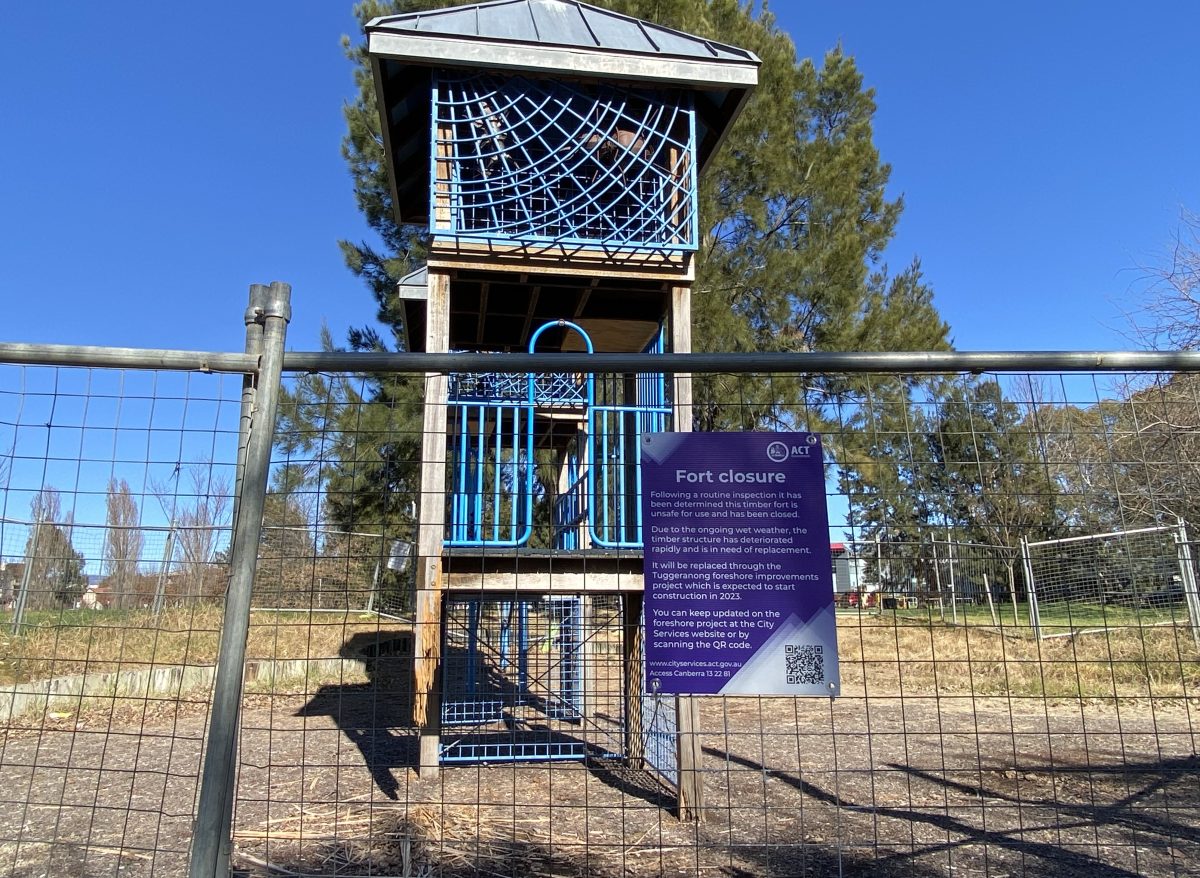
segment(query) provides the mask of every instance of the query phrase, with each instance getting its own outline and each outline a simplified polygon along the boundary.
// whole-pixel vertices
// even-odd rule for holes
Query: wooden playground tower
[[[689,352],[694,255],[698,244],[697,181],[756,83],[759,60],[751,53],[569,0],[501,0],[490,3],[379,18],[366,26],[395,213],[401,223],[426,225],[430,236],[427,265],[399,285],[410,350],[432,352]],[[528,670],[535,641],[558,657],[553,679],[542,680],[539,704],[551,729],[556,721],[586,723],[593,712],[590,640],[599,606],[615,608],[620,644],[619,713],[624,758],[643,759],[641,644],[642,566],[637,442],[644,432],[690,428],[690,385],[686,376],[640,375],[504,374],[427,375],[418,533],[414,697],[422,776],[434,775],[443,761],[576,758],[596,752],[573,744],[570,735],[507,737],[517,700],[532,698]],[[681,813],[696,805],[699,794],[688,789],[695,752],[683,745],[676,754]],[[695,705],[680,700],[673,739],[688,740]],[[512,685],[482,681],[514,674]],[[488,668],[477,657],[492,649]]]

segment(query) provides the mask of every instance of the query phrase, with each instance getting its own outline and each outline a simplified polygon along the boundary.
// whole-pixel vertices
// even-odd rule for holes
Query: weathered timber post
[[[439,763],[441,694],[439,690],[443,601],[442,562],[446,493],[446,445],[448,378],[445,374],[432,373],[425,375],[425,396],[423,413],[422,454],[417,543],[414,663],[413,719],[420,732],[419,769],[422,778],[436,777]],[[428,275],[428,295],[425,348],[427,352],[445,352],[448,348],[449,305],[449,277],[443,273],[431,271]]]
[[[701,733],[699,699],[693,696],[676,696],[677,722],[678,814],[679,820],[704,822],[704,806]],[[673,286],[669,323],[672,353],[691,353],[691,286]],[[673,379],[673,421],[675,432],[688,432],[692,431],[692,383],[690,374],[674,374]]]

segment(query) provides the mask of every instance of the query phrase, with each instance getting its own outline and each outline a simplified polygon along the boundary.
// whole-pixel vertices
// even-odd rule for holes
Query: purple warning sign
[[[644,436],[641,449],[643,532],[645,547],[645,648],[648,691],[679,694],[838,695],[839,682],[832,574],[823,461],[819,436],[807,433],[660,433]]]

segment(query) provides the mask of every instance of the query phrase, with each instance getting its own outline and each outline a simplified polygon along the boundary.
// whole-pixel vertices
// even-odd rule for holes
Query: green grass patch
[[[1064,602],[1040,606],[1040,617],[1043,635],[1093,629],[1150,627],[1171,624],[1185,624],[1189,621],[1186,606],[1182,603],[1159,607],[1140,608],[1110,604]],[[997,626],[1006,629],[1017,629],[1024,633],[1031,633],[1030,609],[1028,602],[1020,602],[1014,607],[1013,603],[997,604],[995,622],[987,605],[959,604],[957,608],[957,624],[965,626]],[[926,624],[955,624],[955,614],[947,604],[943,610],[934,604],[925,606],[882,610],[876,608],[866,609],[861,613],[894,619],[899,623]]]

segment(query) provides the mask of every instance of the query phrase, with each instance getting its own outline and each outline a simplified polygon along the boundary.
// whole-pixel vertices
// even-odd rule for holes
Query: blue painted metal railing
[[[596,546],[606,548],[641,548],[643,544],[640,496],[642,488],[639,445],[643,434],[668,430],[672,408],[667,404],[665,378],[662,373],[639,373],[631,383],[619,378],[610,378],[606,383],[604,397],[623,402],[597,403],[589,409],[588,428],[590,464],[587,471],[589,504],[588,517],[591,541]],[[644,352],[663,353],[664,339],[661,331]]]
[[[576,454],[569,454],[565,462],[568,487],[556,497],[554,512],[554,547],[563,550],[574,550],[581,547],[580,527],[587,520],[589,506],[587,493],[588,479],[586,471],[581,474],[580,460]]]
[[[435,236],[523,244],[601,245],[607,248],[675,252],[696,250],[698,237],[696,208],[695,115],[692,93],[677,89],[632,89],[613,84],[582,84],[482,73],[436,71],[433,82],[430,230]]]
[[[448,533],[445,541],[447,546],[519,546],[527,543],[532,531],[532,414],[527,404],[503,399],[473,401],[467,398],[452,396],[449,409],[452,420],[452,439],[450,457],[454,487],[451,497]]]
[[[553,546],[566,551],[584,548],[584,527],[589,544],[600,548],[638,548],[642,546],[639,447],[642,435],[669,429],[671,413],[662,373],[597,377],[592,374],[548,373],[514,376],[495,373],[452,375],[449,404],[451,435],[450,463],[453,479],[445,544],[452,547],[514,547],[526,545],[532,534],[535,500],[545,495],[536,477],[534,450],[537,419],[549,413],[576,412],[580,420],[574,447],[565,457],[566,485],[552,501]],[[539,339],[553,327],[578,333],[590,354],[594,348],[586,332],[577,325],[561,319],[543,325],[532,335],[528,350],[535,353]],[[661,331],[645,351],[661,354],[663,342]]]

